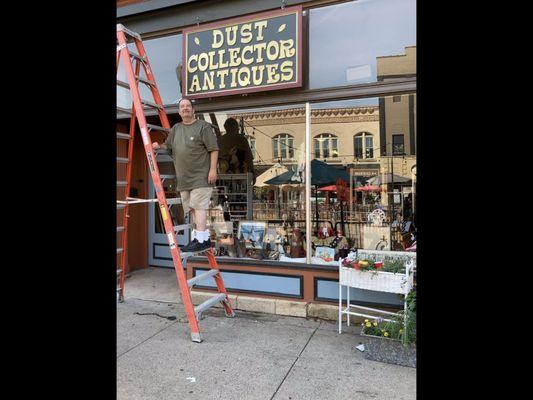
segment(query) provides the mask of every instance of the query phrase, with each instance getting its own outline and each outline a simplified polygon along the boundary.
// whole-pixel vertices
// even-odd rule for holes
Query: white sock
[[[206,231],[197,231],[197,234],[196,239],[197,239],[199,243],[203,243],[205,241],[209,240],[209,230],[204,230]]]
[[[194,228],[192,231],[191,237],[191,241],[193,241],[196,237],[197,239],[197,232]]]

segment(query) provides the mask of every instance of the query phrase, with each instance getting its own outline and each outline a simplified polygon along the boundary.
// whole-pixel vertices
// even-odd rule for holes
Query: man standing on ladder
[[[152,143],[154,150],[160,149],[168,149],[173,159],[177,182],[177,189],[180,193],[185,214],[192,210],[193,219],[196,224],[196,230],[193,230],[192,241],[181,249],[182,252],[197,252],[209,249],[211,245],[209,233],[206,227],[207,211],[215,182],[217,178],[218,147],[216,134],[209,123],[195,118],[192,102],[188,99],[183,98],[178,102],[179,114],[183,121],[174,125],[164,144]]]

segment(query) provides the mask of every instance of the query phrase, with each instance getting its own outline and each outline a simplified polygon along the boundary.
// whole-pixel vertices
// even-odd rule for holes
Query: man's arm
[[[219,150],[215,150],[210,152],[210,167],[208,177],[208,183],[210,184],[214,184],[216,183],[217,175],[218,151]]]

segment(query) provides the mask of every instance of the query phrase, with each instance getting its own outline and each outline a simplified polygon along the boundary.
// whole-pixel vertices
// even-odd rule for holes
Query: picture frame
[[[267,228],[267,222],[243,220],[239,222],[237,237],[239,240],[243,240],[247,249],[262,249]]]
[[[334,261],[335,257],[335,249],[330,247],[326,247],[318,246],[320,247],[316,247],[315,253],[315,257],[321,258],[322,259],[327,262],[329,262]]]

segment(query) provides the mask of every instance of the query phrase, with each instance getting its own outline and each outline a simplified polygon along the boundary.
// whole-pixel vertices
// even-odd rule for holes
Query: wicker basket
[[[407,278],[405,274],[396,274],[388,272],[368,271],[360,271],[353,268],[340,266],[339,277],[339,282],[341,285],[345,285],[356,288],[375,291],[394,293],[407,294],[410,288],[412,283],[407,281]]]

